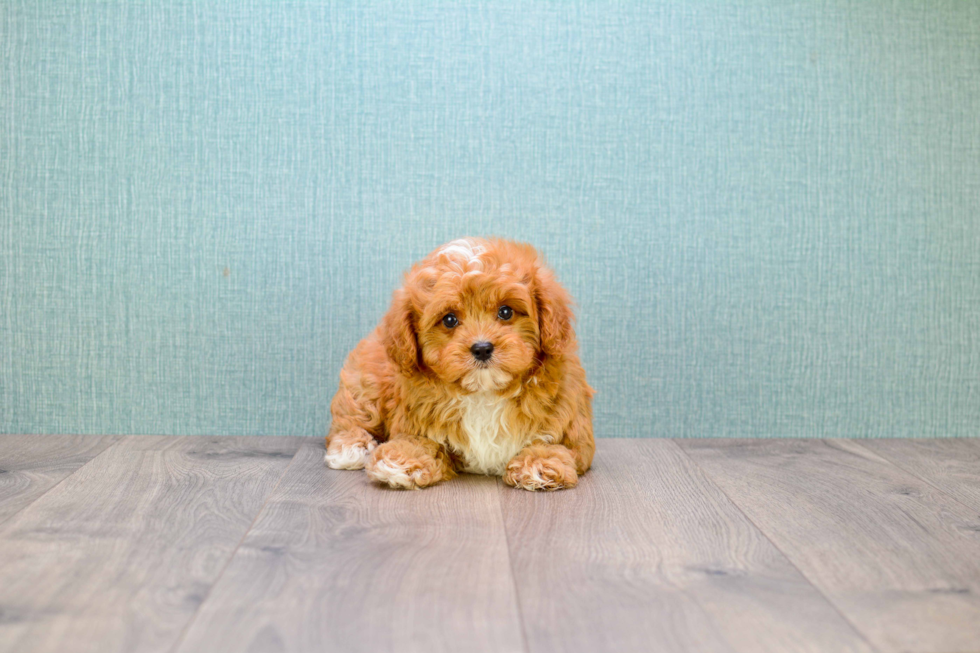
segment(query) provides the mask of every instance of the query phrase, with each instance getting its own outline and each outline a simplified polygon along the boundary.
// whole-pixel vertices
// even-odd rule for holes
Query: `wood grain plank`
[[[980,438],[938,439],[885,439],[861,440],[860,445],[873,451],[902,469],[919,477],[968,506],[980,512]]]
[[[855,442],[786,440],[737,441],[729,440],[687,440],[678,442],[751,519],[872,643],[884,651],[975,651],[980,649],[980,516],[923,481],[903,471]]]
[[[99,651],[166,651],[174,645],[302,442],[294,438],[218,438],[128,437],[117,443],[0,527],[0,651]]]
[[[775,651],[870,651],[869,645],[746,518],[671,440],[605,440],[600,441],[594,466],[575,490],[551,494],[532,494],[501,486],[501,498],[527,639],[531,651]]]
[[[0,524],[19,512],[119,439],[118,436],[46,435],[0,435]]]
[[[322,443],[305,445],[201,609],[178,651],[424,651],[518,651],[524,649],[494,479],[468,476],[419,492],[389,490],[370,484],[366,474],[333,470],[324,467]]]

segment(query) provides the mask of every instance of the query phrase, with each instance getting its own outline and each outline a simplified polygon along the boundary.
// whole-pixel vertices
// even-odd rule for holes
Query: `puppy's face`
[[[418,339],[424,364],[445,381],[456,382],[469,391],[499,390],[531,367],[538,349],[539,335],[529,287],[511,274],[498,271],[494,273],[477,273],[461,276],[445,274],[435,282],[430,301],[424,307],[420,317]]]
[[[530,370],[540,356],[557,353],[570,339],[571,330],[567,296],[540,261],[532,247],[507,241],[467,239],[452,242],[436,251],[412,269],[387,319],[389,328],[404,329],[406,321],[409,333],[395,332],[395,352],[404,361],[430,370],[443,382],[457,384],[466,391],[475,392],[501,389]]]

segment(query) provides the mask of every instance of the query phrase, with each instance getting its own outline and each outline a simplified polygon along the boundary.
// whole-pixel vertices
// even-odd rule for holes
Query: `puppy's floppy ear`
[[[540,266],[535,273],[534,284],[534,295],[537,304],[541,349],[548,356],[560,356],[567,352],[574,346],[575,338],[572,324],[573,314],[571,306],[572,302],[570,295],[557,281],[551,271]]]
[[[405,372],[411,373],[419,368],[418,355],[418,345],[416,333],[414,312],[408,292],[404,288],[400,288],[394,293],[391,307],[383,319],[381,328],[383,343],[390,358]]]

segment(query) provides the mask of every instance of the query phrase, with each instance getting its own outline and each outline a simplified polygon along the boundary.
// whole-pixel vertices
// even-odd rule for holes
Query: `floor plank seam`
[[[521,602],[518,586],[511,553],[511,545],[510,536],[507,527],[500,494],[503,489],[502,481],[498,478],[496,481],[496,488],[495,497],[497,501],[501,524],[504,533],[508,565],[517,609],[518,621],[520,626],[523,649],[526,653],[530,653],[530,647],[526,629],[523,606]]]
[[[729,646],[732,653],[741,653],[737,649],[733,648],[725,632],[721,623],[706,607],[699,597],[692,595],[684,585],[664,578],[664,584],[674,590],[689,596],[699,613],[707,623],[710,630],[720,641],[724,641]],[[638,488],[643,485],[643,479],[637,475],[635,468],[627,467],[622,470],[624,475],[631,479]],[[765,541],[770,541],[763,533],[759,531]],[[658,570],[662,572],[663,567],[662,563],[658,565]],[[682,457],[687,457],[686,452],[682,452]],[[706,478],[710,484],[715,484]]]
[[[845,615],[834,601],[818,586],[813,581],[771,537],[742,508],[714,479],[685,449],[672,440],[673,444],[680,450],[705,477],[729,502],[759,532],[801,576],[851,628],[860,639],[866,643],[871,651],[882,653],[880,648],[874,645],[852,620]],[[820,441],[826,443],[825,439]]]
[[[936,490],[944,496],[973,512],[977,511],[975,507],[964,502],[953,494],[936,485],[927,478],[920,474],[910,470],[901,465],[892,458],[884,453],[870,449],[852,440],[852,444],[869,453],[880,458],[900,471],[917,479]]]
[[[21,508],[0,520],[0,530],[7,523],[14,518],[46,496],[51,492],[70,479],[76,474],[125,440],[125,436],[109,436],[117,439],[111,441],[104,449],[43,492]]]
[[[236,556],[241,546],[266,508],[270,500],[293,464],[303,447],[302,442],[269,492],[237,544],[229,555],[221,570],[209,587],[203,598],[194,613],[180,633],[169,652],[174,653],[179,649],[204,606],[210,597],[214,589],[221,580],[233,560]]]

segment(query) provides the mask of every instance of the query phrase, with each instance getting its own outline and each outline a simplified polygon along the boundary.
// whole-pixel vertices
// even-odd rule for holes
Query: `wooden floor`
[[[543,495],[510,489],[495,479],[470,476],[421,492],[398,492],[371,485],[364,474],[326,469],[321,439],[228,438],[0,436],[0,651],[116,652],[435,651],[659,651],[911,651],[980,652],[980,440],[600,440],[594,468],[574,490]]]

